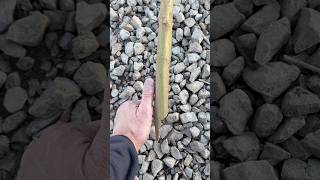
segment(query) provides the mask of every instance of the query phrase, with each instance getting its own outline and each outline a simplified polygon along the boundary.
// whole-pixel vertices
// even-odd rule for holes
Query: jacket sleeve
[[[133,144],[127,137],[123,136],[111,136],[110,139],[110,176],[111,180],[133,180],[136,175],[138,171],[138,162],[137,153]]]

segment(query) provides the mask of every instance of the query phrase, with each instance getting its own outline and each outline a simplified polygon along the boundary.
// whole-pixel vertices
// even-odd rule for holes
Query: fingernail
[[[148,78],[147,80],[146,78],[145,85],[148,89],[149,88],[154,88],[154,80],[152,78]]]

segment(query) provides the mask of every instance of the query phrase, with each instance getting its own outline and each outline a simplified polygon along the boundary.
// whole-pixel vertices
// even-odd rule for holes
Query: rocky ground
[[[216,0],[213,9],[213,16],[211,36],[212,53],[211,62],[214,71],[211,78],[213,103],[211,109],[213,119],[211,126],[213,133],[211,141],[211,164],[212,174],[211,179],[218,180],[279,180],[320,180],[320,174],[320,87],[320,60],[320,1],[314,0],[257,0]]]
[[[14,178],[20,159],[25,147],[45,128],[56,121],[64,110],[71,109],[71,123],[86,122],[99,119],[101,115],[101,102],[103,98],[103,90],[106,85],[107,59],[107,38],[109,34],[106,25],[107,6],[105,0],[88,0],[84,1],[64,0],[0,0],[0,135],[0,180],[10,180]]]
[[[137,178],[145,180],[157,179],[162,180],[192,179],[209,179],[210,169],[209,161],[210,151],[209,145],[210,133],[210,116],[209,112],[210,104],[209,98],[210,94],[209,37],[210,7],[210,1],[204,0],[175,0],[173,14],[174,18],[172,54],[170,72],[169,114],[161,128],[161,141],[155,142],[154,128],[149,139],[142,148],[138,157],[140,168]],[[157,18],[161,1],[153,0],[112,0],[110,12],[111,26],[111,41],[112,53],[110,65],[111,79],[111,94],[110,107],[112,120],[118,107],[125,101],[129,99],[140,99],[144,80],[148,77],[155,77],[158,22]],[[112,132],[113,121],[111,121],[111,130]]]

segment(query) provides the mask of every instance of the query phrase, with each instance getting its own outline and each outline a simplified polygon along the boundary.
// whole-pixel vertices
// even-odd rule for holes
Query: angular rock
[[[16,64],[17,68],[18,68],[23,71],[26,71],[32,69],[33,65],[35,60],[31,57],[23,57],[19,59]]]
[[[246,161],[255,160],[257,159],[260,152],[260,148],[259,141],[255,134],[253,133],[248,133],[241,135],[237,136],[233,136],[227,139],[223,142],[223,146],[229,154],[230,154],[241,161]]]
[[[312,154],[318,158],[320,158],[320,129],[312,133],[307,134],[302,141],[303,146],[307,148],[311,154]]]
[[[125,88],[119,96],[120,99],[127,99],[131,97],[135,92],[135,89],[133,87],[129,86],[125,87]]]
[[[316,95],[305,89],[299,86],[297,86],[285,94],[282,100],[281,108],[284,115],[289,117],[296,116],[300,116],[309,114],[317,112],[320,110],[320,99]]]
[[[143,53],[145,49],[144,45],[140,43],[135,43],[134,46],[134,53],[135,55],[139,55]]]
[[[84,32],[91,31],[100,25],[105,20],[107,13],[107,9],[105,5],[106,4],[100,3],[88,4],[84,1],[81,1],[77,3],[77,9],[75,17],[75,22],[79,33],[80,32]]]
[[[14,21],[14,12],[16,5],[16,0],[1,0],[0,3],[0,33],[1,33],[6,30],[9,25]]]
[[[186,83],[186,88],[191,91],[191,92],[195,94],[196,93],[204,86],[204,83],[199,81],[194,81],[194,82],[187,84]]]
[[[300,1],[292,0],[282,0],[281,3],[281,14],[283,17],[287,17],[290,21],[291,22],[295,22],[297,20],[299,13],[302,8],[307,6],[307,0],[298,0]]]
[[[178,159],[182,159],[182,156],[179,150],[175,147],[171,147],[170,151],[170,155],[171,153],[172,157],[175,157],[173,158],[180,160]]]
[[[36,99],[34,103],[30,106],[29,111],[28,109],[29,114],[39,118],[48,118],[54,116],[55,116],[68,108],[81,96],[80,92],[80,88],[72,81],[70,79],[59,77],[57,77],[40,96],[40,97]]]
[[[310,133],[315,131],[319,129],[320,129],[320,118],[318,113],[316,114],[312,114],[308,115],[306,119],[306,123],[304,127],[299,130],[298,134],[303,137]]]
[[[184,124],[186,123],[193,122],[197,122],[198,120],[198,119],[195,113],[193,112],[186,112],[188,113],[184,113],[180,115],[181,122]]]
[[[80,34],[75,38],[73,40],[73,45],[72,50],[73,54],[76,59],[82,59],[88,56],[89,56],[99,48],[99,44],[95,36],[92,32],[85,32]]]
[[[186,104],[187,103],[189,98],[189,94],[187,90],[183,89],[185,90],[183,90],[179,93],[179,97],[180,101],[182,104]]]
[[[41,43],[44,34],[49,24],[49,19],[44,15],[38,12],[35,12],[30,15],[21,19],[15,21],[9,28],[7,34],[7,39],[19,44],[27,46],[33,46],[31,47],[37,46]]]
[[[39,0],[40,5],[44,8],[46,9],[55,10],[57,9],[57,0]]]
[[[249,0],[235,0],[234,3],[236,7],[240,12],[246,16],[248,16],[252,14],[253,10],[253,2],[251,0],[247,1]]]
[[[282,121],[283,117],[282,113],[279,107],[273,104],[264,104],[257,109],[255,115],[253,119],[252,125],[252,129],[256,134],[259,137],[267,137],[274,133],[274,132]]]
[[[217,40],[210,44],[212,49],[211,52],[213,56],[209,59],[211,59],[210,61],[211,65],[218,67],[224,67],[231,63],[236,57],[235,47],[233,43],[230,40],[226,39],[221,39]]]
[[[269,161],[262,160],[260,161],[250,161],[242,163],[226,168],[223,170],[223,174],[225,178],[225,180],[273,180],[278,180],[278,178],[273,168],[268,162]]]
[[[271,143],[277,144],[283,142],[289,138],[305,125],[305,121],[304,117],[292,117],[284,120],[284,121],[278,128],[273,135],[269,137],[268,141],[273,142]]]
[[[229,86],[232,84],[240,77],[243,70],[245,66],[245,62],[243,57],[238,57],[226,66],[223,71],[222,76],[223,79],[226,85],[227,84]]]
[[[7,133],[11,132],[11,131],[16,129],[20,124],[24,122],[24,121],[27,117],[27,116],[26,112],[22,111],[19,111],[5,118],[1,125],[1,132],[3,133]]]
[[[12,87],[14,88],[7,89],[6,93],[4,96],[3,106],[7,109],[8,112],[13,113],[17,111],[18,111],[24,107],[24,105],[28,98],[28,94],[27,94],[26,90],[20,87]]]
[[[281,162],[282,161],[290,158],[290,153],[286,151],[280,147],[278,146],[267,142],[264,146],[264,147],[259,157],[260,160],[267,160],[270,164],[274,166]]]
[[[10,148],[9,145],[10,147],[10,141],[8,137],[3,135],[0,135],[0,158],[2,158],[9,152]]]
[[[60,30],[64,30],[65,28],[66,20],[66,16],[67,16],[66,12],[62,11],[44,11],[44,13],[49,19],[49,30],[54,31]]]
[[[153,175],[154,176],[155,176],[159,173],[158,172],[162,170],[163,166],[163,162],[161,160],[157,159],[156,159],[152,161],[151,168]]]
[[[90,95],[93,95],[103,91],[106,86],[107,80],[107,75],[105,67],[102,64],[89,61],[81,65],[81,66],[77,71],[74,76],[74,79],[85,92]]]
[[[192,141],[189,145],[191,150],[196,151],[194,152],[199,152],[199,153],[204,151],[205,149],[205,145],[198,141]]]
[[[210,171],[211,173],[210,178],[214,180],[220,180],[222,175],[221,174],[223,167],[224,166],[217,161],[210,161]]]
[[[248,86],[254,90],[262,95],[267,102],[271,101],[279,96],[296,80],[300,73],[300,70],[296,66],[287,64],[282,62],[271,62],[264,66],[261,66],[256,69],[245,68],[242,75],[243,79]]]
[[[295,53],[299,53],[319,43],[320,41],[320,26],[318,22],[320,21],[320,12],[317,11],[309,8],[303,8],[300,13],[300,16],[297,23],[293,36],[294,49]]]
[[[320,161],[318,159],[312,158],[308,160],[307,167],[307,174],[310,176],[311,180],[315,180],[320,179]]]
[[[255,56],[255,61],[259,63],[260,64],[264,64],[270,61],[277,52],[286,44],[290,37],[291,32],[289,19],[285,18],[283,18],[279,20],[270,24],[265,30],[261,32],[260,36],[257,42],[257,44]]]
[[[254,14],[241,25],[241,29],[245,30],[243,31],[252,32],[258,34],[259,34],[270,25],[270,24],[278,19],[280,15],[280,7],[279,3],[276,2],[265,6],[261,8],[261,9]]]
[[[90,113],[88,109],[87,102],[85,99],[82,99],[77,102],[73,110],[72,110],[70,118],[71,122],[77,123],[81,123],[90,122],[91,120],[91,118]]]
[[[229,93],[224,96],[219,102],[220,107],[218,111],[218,117],[225,123],[231,133],[232,132],[234,135],[238,135],[242,133],[245,129],[247,122],[253,113],[253,110],[250,99],[246,93],[239,89],[236,89]]]
[[[285,161],[282,167],[281,176],[282,179],[292,179],[297,180],[295,179],[304,180],[309,180],[310,178],[306,170],[307,168],[307,164],[304,162],[300,160],[296,159],[289,159]]]
[[[16,58],[20,58],[25,56],[26,54],[26,49],[24,47],[17,44],[13,42],[6,39],[5,35],[0,35],[0,50],[2,51],[9,56]]]
[[[310,154],[307,150],[301,143],[300,141],[293,136],[292,136],[281,144],[283,148],[289,152],[293,158],[304,160],[306,160],[310,155]]]
[[[307,86],[309,90],[310,88],[310,90],[318,95],[320,95],[320,77],[316,75],[314,75],[310,77],[307,81]]]
[[[245,18],[244,15],[239,12],[235,6],[234,3],[229,3],[227,4],[214,6],[212,10],[213,14],[211,15],[215,18],[213,22],[212,27],[215,27],[211,33],[211,37],[213,37],[213,39],[217,39],[221,37],[231,31],[235,29],[243,22]]]
[[[164,164],[170,168],[173,168],[175,166],[176,160],[174,158],[170,157],[165,157],[163,160]]]

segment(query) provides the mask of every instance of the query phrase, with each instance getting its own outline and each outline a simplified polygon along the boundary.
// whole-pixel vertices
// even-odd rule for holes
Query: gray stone
[[[183,38],[183,29],[179,28],[177,28],[176,31],[176,36],[175,36],[177,41],[181,41]]]
[[[40,96],[40,97],[36,99],[32,105],[30,107],[28,111],[30,115],[40,118],[47,118],[52,117],[58,115],[64,110],[68,109],[81,95],[80,93],[80,89],[74,82],[69,79],[60,77],[57,77]]]
[[[297,86],[285,94],[282,100],[281,109],[285,116],[291,116],[289,117],[296,116],[300,116],[309,114],[317,112],[320,110],[320,100],[317,95],[316,95],[305,89],[299,86]]]
[[[170,125],[162,125],[160,128],[160,137],[163,139],[167,136],[172,129],[172,126]]]
[[[289,20],[287,18],[283,18],[279,20],[270,24],[266,29],[262,31],[258,40],[254,60],[260,64],[264,64],[270,61],[273,57],[288,41],[291,33],[290,24]]]
[[[255,134],[253,133],[248,133],[241,135],[237,136],[233,136],[227,139],[223,142],[223,146],[229,154],[230,154],[234,157],[242,161],[256,160],[257,159],[260,152],[260,148],[259,141]]]
[[[28,94],[27,94],[26,90],[20,87],[12,87],[14,88],[7,89],[7,90],[4,96],[3,106],[7,109],[8,112],[13,113],[17,111],[18,111],[24,107],[24,105],[28,98]]]
[[[212,50],[211,50],[213,57],[212,55],[211,62],[210,60],[211,65],[218,67],[224,67],[226,66],[233,61],[236,57],[236,55],[234,43],[227,39],[220,39],[215,41],[211,44]]]
[[[188,52],[201,53],[203,52],[202,45],[201,47],[200,43],[196,42],[191,42],[189,45],[189,47]]]
[[[134,46],[134,53],[135,55],[139,55],[143,53],[145,49],[144,45],[140,43],[135,43]]]
[[[73,46],[72,50],[73,54],[76,59],[82,59],[88,56],[89,56],[96,51],[99,47],[99,43],[96,38],[94,34],[91,32],[85,32],[80,34],[75,38],[73,40]]]
[[[87,94],[92,95],[96,94],[104,90],[106,86],[107,80],[107,75],[105,67],[102,64],[89,61],[81,65],[81,66],[77,71],[74,76],[74,79],[79,85]]]
[[[182,156],[179,150],[175,147],[171,147],[170,150],[170,155],[171,153],[172,157],[175,157],[173,158],[180,160],[178,159],[182,159]]]
[[[195,22],[194,18],[188,18],[184,20],[184,22],[186,25],[187,26],[191,28],[192,27],[196,24],[196,20]]]
[[[192,141],[189,145],[190,149],[196,152],[201,152],[205,150],[205,148],[204,144],[200,143],[202,142],[196,141]]]
[[[259,157],[260,160],[265,160],[269,161],[270,164],[274,166],[281,162],[282,161],[290,158],[290,153],[286,151],[280,147],[278,146],[267,142],[264,146],[264,147]]]
[[[133,42],[129,42],[125,44],[125,54],[130,57],[133,56],[134,50],[134,43]]]
[[[212,27],[215,27],[211,33],[211,37],[213,37],[213,39],[217,39],[221,37],[231,31],[235,29],[244,21],[245,17],[245,16],[238,11],[234,4],[235,3],[226,3],[228,4],[214,6],[212,10],[212,15],[215,19],[215,21],[213,21]]]
[[[145,30],[143,27],[139,27],[138,29],[137,27],[136,33],[136,37],[139,39],[141,39],[144,35],[146,31]]]
[[[190,128],[190,130],[192,137],[198,137],[200,135],[200,131],[197,127],[194,127]]]
[[[184,124],[191,122],[197,122],[198,120],[196,114],[193,112],[186,112],[188,113],[184,113],[180,115],[181,122]]]
[[[189,63],[194,63],[201,59],[201,57],[196,53],[188,53],[187,56]]]
[[[130,97],[135,93],[135,89],[133,87],[129,86],[125,87],[125,88],[119,96],[119,98],[124,99],[126,99]]]
[[[123,29],[121,29],[119,33],[121,39],[124,40],[129,39],[130,35],[130,34],[127,30]]]
[[[182,104],[186,104],[187,103],[189,98],[189,94],[187,90],[183,89],[185,90],[183,90],[179,93],[179,97],[180,101]]]
[[[201,29],[199,28],[195,28],[191,36],[191,40],[195,41],[193,42],[201,43],[203,41],[204,35]]]
[[[318,22],[320,21],[320,14],[318,11],[308,8],[303,8],[300,13],[300,16],[297,23],[293,36],[294,49],[295,53],[299,53],[319,43],[320,41],[320,26]]]
[[[264,66],[261,66],[256,69],[245,68],[242,75],[243,79],[248,86],[254,90],[262,95],[267,102],[269,102],[281,95],[297,78],[299,76],[300,72],[299,68],[293,65],[289,65],[285,63],[281,62],[271,62]]]
[[[288,118],[284,120],[284,121],[278,128],[273,135],[269,137],[268,141],[269,141],[275,144],[283,142],[289,138],[305,125],[305,119],[302,117],[291,117],[293,118]]]
[[[174,158],[170,157],[165,157],[163,160],[163,161],[167,167],[168,166],[169,168],[173,168],[175,166],[176,160]]]
[[[184,71],[186,67],[184,63],[182,62],[178,63],[173,67],[173,69],[174,73],[177,74],[178,74]]]
[[[14,18],[14,12],[16,5],[16,0],[3,0],[1,1],[0,2],[0,33],[1,33],[6,30],[9,25],[13,22]]]
[[[45,32],[49,24],[49,19],[44,15],[38,12],[35,12],[28,16],[21,19],[17,20],[9,27],[7,35],[7,39],[19,44],[27,46],[38,46],[42,40]]]
[[[274,133],[274,132],[282,121],[283,117],[282,113],[279,107],[273,104],[263,104],[263,105],[259,107],[256,111],[255,115],[253,119],[252,125],[252,129],[256,134],[259,137],[267,137]]]
[[[90,31],[101,25],[104,20],[105,20],[107,13],[107,9],[105,4],[101,3],[88,4],[84,1],[81,1],[77,3],[75,19],[76,27],[77,25],[78,32],[83,32]]]
[[[150,174],[147,173],[143,174],[142,180],[152,180],[155,178]]]
[[[8,133],[16,129],[19,125],[23,123],[27,117],[27,116],[26,112],[22,111],[19,111],[9,116],[4,119],[1,125],[1,132],[4,133]]]
[[[196,81],[192,82],[188,84],[186,84],[187,89],[191,91],[191,92],[195,94],[196,93],[204,86],[204,83],[199,81]]]
[[[110,7],[110,20],[113,21],[117,21],[119,17],[117,13],[114,9]]]
[[[280,7],[279,3],[276,2],[262,7],[261,9],[251,16],[241,25],[241,29],[245,30],[243,31],[252,32],[258,34],[259,34],[269,26],[270,24],[278,19],[280,15]]]
[[[245,62],[243,57],[238,57],[226,66],[223,71],[222,76],[223,79],[225,83],[226,84],[230,86],[232,84],[240,77],[243,70],[245,66]]]
[[[190,82],[194,82],[199,76],[201,72],[201,68],[199,67],[198,67],[191,72],[189,80]]]
[[[162,153],[167,154],[170,152],[170,148],[168,142],[168,141],[166,138],[161,144],[161,149]]]
[[[140,28],[141,26],[142,28],[142,23],[139,17],[135,16],[134,15],[131,19],[130,24],[136,29]]]
[[[127,2],[128,6],[135,7],[137,4],[136,0],[127,0]]]
[[[174,123],[178,121],[179,119],[179,113],[175,112],[173,113],[171,113],[167,115],[166,120],[168,123]]]
[[[153,175],[154,176],[156,176],[163,168],[163,162],[161,160],[157,159],[156,159],[152,161],[151,168]]]
[[[122,76],[125,71],[126,67],[122,65],[121,65],[119,66],[118,66],[112,70],[111,74],[117,76]]]
[[[269,161],[262,160],[260,161],[251,161],[240,163],[230,167],[226,168],[223,170],[223,174],[225,178],[225,180],[241,180],[239,179],[248,180],[278,180],[278,178],[273,168],[268,162]]]
[[[234,135],[238,135],[242,133],[245,129],[247,122],[253,113],[253,110],[250,99],[246,93],[239,89],[237,89],[227,94],[219,101],[220,107],[218,111],[218,117],[225,123],[228,128]]]

